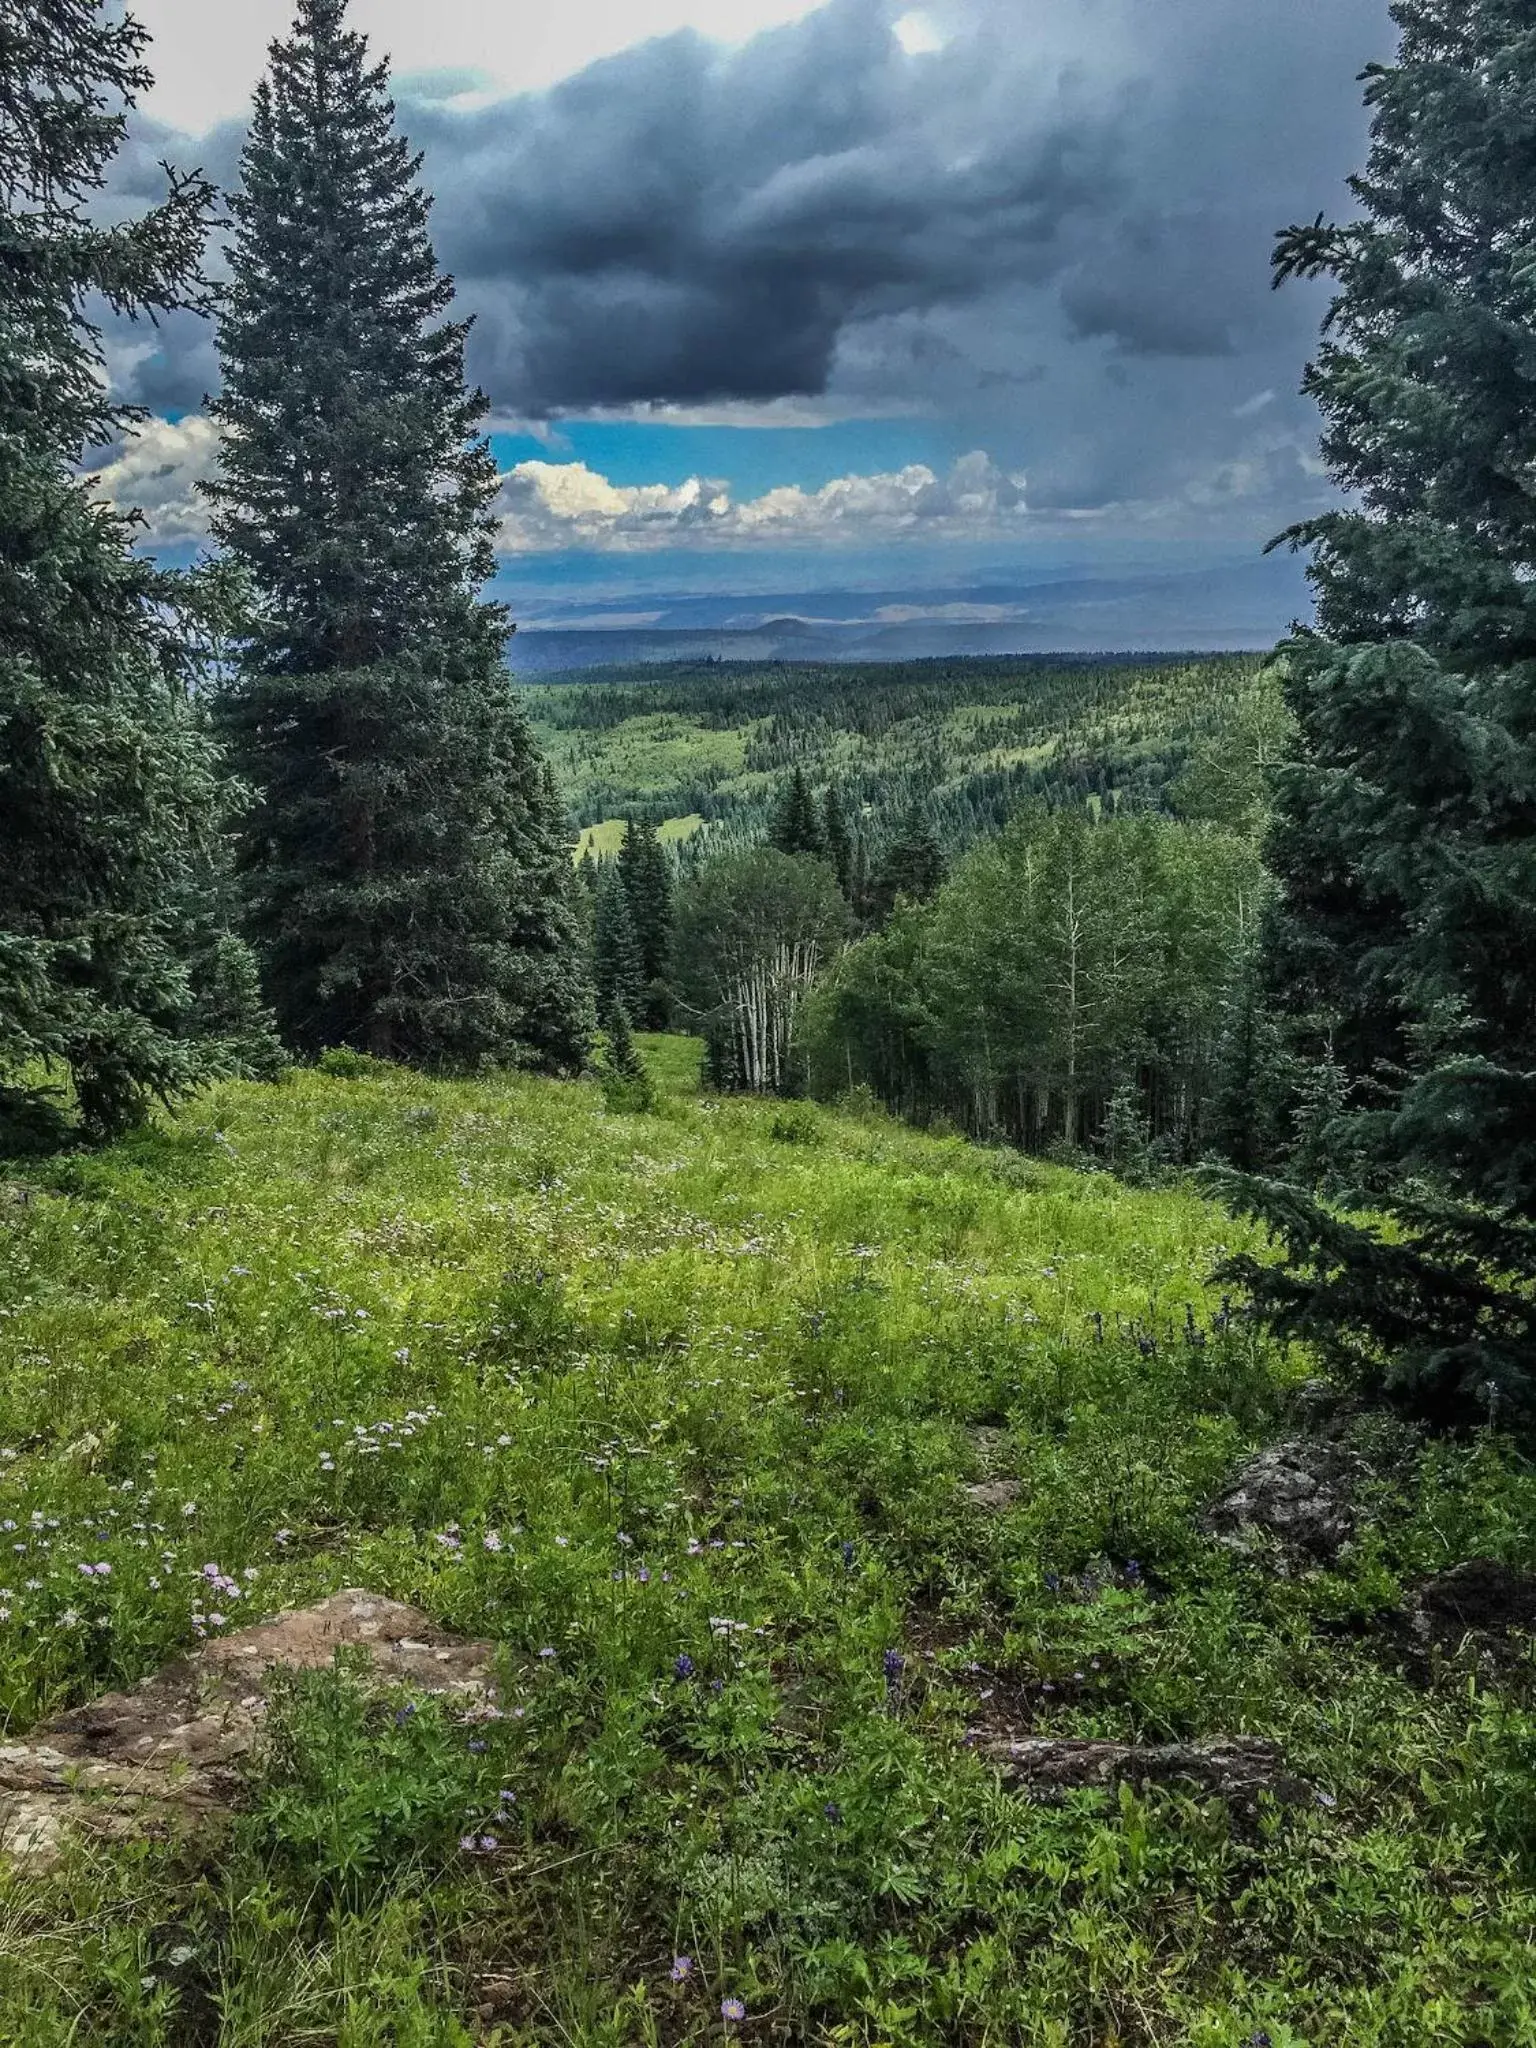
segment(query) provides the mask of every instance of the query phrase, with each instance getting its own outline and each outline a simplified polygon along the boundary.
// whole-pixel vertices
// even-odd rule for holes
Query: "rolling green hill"
[[[497,1645],[501,1717],[479,1721],[340,1669],[281,1690],[236,1826],[201,1853],[147,1837],[0,1874],[0,2039],[34,2048],[333,2043],[350,2048],[777,2042],[1243,2048],[1243,2044],[1514,2048],[1531,2040],[1533,1722],[1517,1647],[1415,1649],[1400,1612],[1415,1582],[1464,1556],[1533,1564],[1532,1478],[1496,1434],[1438,1448],[1379,1420],[1353,1438],[1370,1471],[1357,1543],[1330,1567],[1281,1572],[1202,1533],[1201,1512],[1251,1446],[1282,1431],[1308,1365],[1227,1312],[1204,1278],[1239,1226],[1181,1186],[1152,1191],[804,1105],[699,1096],[696,1044],[647,1041],[663,1089],[656,1114],[612,1114],[594,1084],[432,1081],[346,1055],[276,1086],[226,1085],[114,1150],[0,1173],[0,1498],[10,1551],[0,1603],[0,1689],[12,1744],[44,1713],[139,1679],[204,1635],[353,1584],[419,1603],[435,1621]],[[1179,1781],[1033,1796],[1011,1782],[1013,1745],[1043,1738],[1162,1744],[1245,1736],[1283,1752],[1284,1797],[1225,1801]]]

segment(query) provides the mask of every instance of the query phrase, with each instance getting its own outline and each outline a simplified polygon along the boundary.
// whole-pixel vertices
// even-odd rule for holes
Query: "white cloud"
[[[735,42],[814,11],[824,0],[563,0],[559,6],[514,5],[496,0],[352,0],[351,24],[369,36],[374,53],[391,57],[396,74],[466,72],[485,88],[465,102],[548,86],[593,61],[655,36],[690,27],[722,41]],[[295,11],[292,0],[134,0],[133,12],[154,35],[149,60],[157,85],[144,104],[156,118],[193,134],[243,113],[265,64],[268,42],[287,33]]]
[[[895,22],[892,31],[904,52],[910,56],[937,54],[945,48],[948,39],[928,14],[919,9],[903,15]]]
[[[204,414],[193,414],[175,422],[151,418],[98,473],[96,486],[102,496],[123,512],[137,510],[144,516],[143,539],[162,546],[207,539],[207,509],[194,488],[198,479],[211,475],[217,463],[218,429]]]
[[[582,462],[532,459],[518,464],[501,479],[499,553],[509,557],[572,549],[629,552],[695,548],[744,549],[757,545],[860,545],[918,535],[935,540],[1000,538],[1018,531],[1025,515],[1025,478],[1005,473],[984,451],[961,456],[943,476],[923,463],[884,473],[843,475],[813,489],[783,485],[752,498],[738,498],[727,481],[694,476],[679,484],[619,485]],[[207,511],[194,486],[217,467],[218,434],[213,422],[200,413],[175,422],[153,419],[98,472],[97,490],[121,510],[142,512],[144,540],[160,546],[207,540]]]
[[[893,472],[838,477],[812,491],[797,485],[777,487],[756,498],[737,500],[726,483],[693,476],[681,485],[619,486],[581,462],[558,464],[534,459],[519,464],[502,478],[500,552],[511,557],[569,548],[635,553],[670,547],[743,548],[758,544],[860,545],[918,535],[934,539],[1001,537],[1018,530],[1025,513],[1025,479],[1002,471],[983,451],[960,457],[944,478],[922,463]]]

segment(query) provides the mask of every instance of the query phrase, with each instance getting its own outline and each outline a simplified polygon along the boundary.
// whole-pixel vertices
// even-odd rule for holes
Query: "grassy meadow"
[[[395,1595],[500,1648],[504,1718],[467,1729],[437,1706],[371,1699],[347,1669],[292,1684],[238,1824],[211,1860],[147,1842],[0,1876],[0,2040],[35,2048],[336,2043],[340,2048],[750,2041],[1191,2048],[1517,2048],[1536,2039],[1536,1736],[1526,1668],[1456,1659],[1405,1676],[1387,1622],[1410,1582],[1469,1555],[1536,1564],[1536,1478],[1497,1438],[1437,1447],[1379,1418],[1357,1432],[1375,1472],[1366,1529],[1338,1569],[1287,1577],[1201,1535],[1198,1515],[1247,1448],[1282,1432],[1310,1362],[1275,1350],[1205,1284],[1239,1227],[1180,1185],[1153,1191],[904,1129],[877,1115],[699,1094],[696,1044],[651,1038],[657,1112],[616,1114],[595,1084],[440,1082],[342,1057],[268,1087],[228,1085],[109,1152],[0,1167],[0,1691],[10,1734],[256,1616],[354,1584]],[[966,1738],[973,1729],[1170,1739],[1250,1732],[1277,1738],[1312,1797],[1250,1816],[1177,1791],[1076,1792],[1042,1805],[1006,1791]],[[964,1483],[1000,1469],[1024,1488],[1003,1514],[972,1506]]]

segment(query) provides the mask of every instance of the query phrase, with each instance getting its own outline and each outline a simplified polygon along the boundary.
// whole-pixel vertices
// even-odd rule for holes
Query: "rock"
[[[1007,1429],[990,1425],[973,1425],[965,1432],[977,1478],[961,1490],[972,1505],[988,1513],[1003,1513],[1024,1497],[1025,1488],[1006,1472],[1014,1454],[1013,1438]]]
[[[329,1668],[341,1647],[367,1648],[378,1679],[424,1694],[459,1694],[469,1711],[495,1709],[490,1645],[449,1635],[417,1609],[356,1589],[347,1589],[307,1609],[294,1610],[217,1640],[170,1664],[130,1692],[110,1695],[54,1716],[23,1741],[0,1745],[0,1848],[13,1859],[45,1864],[58,1856],[65,1834],[73,1829],[101,1838],[183,1834],[213,1823],[239,1803],[245,1762],[259,1742],[273,1671]]]
[[[1275,1743],[1255,1737],[1212,1738],[1191,1743],[1144,1745],[1102,1740],[1042,1736],[984,1742],[978,1751],[997,1767],[1005,1780],[1045,1799],[1082,1787],[1184,1783],[1206,1793],[1251,1804],[1265,1791],[1290,1804],[1313,1799],[1312,1789],[1284,1772],[1282,1752]]]
[[[966,1497],[974,1506],[988,1513],[1002,1513],[1015,1505],[1024,1497],[1025,1489],[1018,1480],[999,1478],[968,1485],[963,1490]]]
[[[1336,1445],[1319,1440],[1298,1438],[1264,1449],[1245,1464],[1227,1491],[1207,1510],[1202,1526],[1232,1548],[1247,1550],[1262,1546],[1268,1539],[1285,1557],[1323,1563],[1335,1559],[1354,1530],[1353,1492],[1366,1469],[1363,1459]]]

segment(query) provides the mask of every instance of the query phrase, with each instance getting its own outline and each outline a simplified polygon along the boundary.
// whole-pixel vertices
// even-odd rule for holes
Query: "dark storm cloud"
[[[816,14],[727,55],[688,34],[629,50],[554,89],[464,117],[427,104],[406,110],[438,193],[437,241],[481,319],[476,366],[501,406],[532,413],[653,400],[683,403],[822,392],[835,375],[840,349],[863,323],[979,304],[1021,283],[1054,293],[1065,332],[1136,355],[1216,357],[1238,353],[1277,318],[1267,303],[1266,253],[1275,226],[1335,200],[1360,147],[1357,69],[1386,47],[1384,0],[939,0],[930,12],[953,35],[942,53],[910,58],[892,33],[893,0],[834,0]]]
[[[823,391],[842,333],[861,317],[970,299],[990,283],[1048,279],[1068,260],[1070,223],[1110,204],[1121,183],[1118,96],[1055,65],[1033,77],[1025,64],[999,71],[992,29],[939,58],[910,60],[892,34],[889,0],[836,0],[816,15],[727,56],[691,34],[656,41],[596,66],[546,95],[509,102],[470,120],[413,108],[412,124],[428,148],[438,195],[435,232],[467,298],[485,307],[480,368],[504,401],[531,411],[653,400],[691,402]]]

